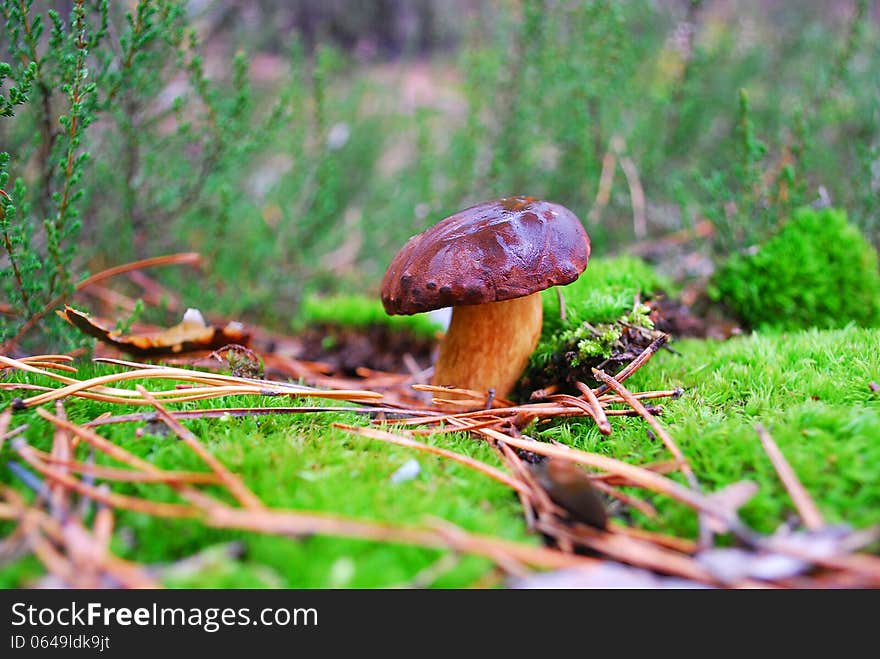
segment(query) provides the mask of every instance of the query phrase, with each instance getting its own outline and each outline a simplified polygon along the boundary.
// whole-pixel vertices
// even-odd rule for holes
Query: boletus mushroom
[[[509,197],[476,205],[449,217],[410,239],[390,263],[381,286],[382,301],[387,314],[409,315],[452,306],[451,324],[441,345],[431,384],[448,385],[485,392],[493,389],[497,397],[506,397],[515,385],[540,337],[542,322],[541,290],[573,282],[585,270],[590,254],[590,240],[578,217],[566,207],[531,197]]]

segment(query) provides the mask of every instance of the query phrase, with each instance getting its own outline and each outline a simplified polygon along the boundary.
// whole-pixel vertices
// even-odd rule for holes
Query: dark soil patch
[[[668,334],[674,338],[702,338],[725,339],[743,332],[738,324],[703,296],[699,296],[692,305],[660,295],[646,303],[652,308],[651,317],[656,329]]]
[[[353,376],[358,375],[357,370],[364,368],[380,371],[400,373],[408,372],[414,361],[420,368],[427,368],[433,361],[433,352],[438,342],[431,338],[417,335],[407,330],[394,329],[379,324],[362,327],[344,327],[326,324],[321,324],[308,327],[296,337],[301,343],[301,358],[326,364],[335,374]]]
[[[293,337],[298,345],[296,358],[321,363],[323,369],[338,376],[357,376],[363,374],[363,369],[395,373],[411,372],[414,368],[423,369],[434,363],[438,341],[433,338],[380,324],[374,324],[361,327],[320,324],[310,326]],[[709,315],[701,315],[682,302],[659,296],[647,302],[652,308],[651,316],[657,330],[673,337],[727,338],[740,330],[734,323],[709,310]],[[572,372],[565,355],[560,355],[558,362],[539,377],[534,374],[524,379],[519,393],[527,393],[551,384],[571,385],[576,379],[591,382],[590,367],[599,366],[613,373],[638,355],[656,337],[655,333],[625,330],[621,343],[625,347],[610,359],[584,365],[576,374]]]

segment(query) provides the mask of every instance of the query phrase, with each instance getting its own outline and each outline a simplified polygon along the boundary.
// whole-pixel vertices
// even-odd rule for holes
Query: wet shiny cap
[[[473,206],[447,218],[409,240],[391,262],[383,278],[381,290],[382,302],[388,315],[410,315],[449,306],[470,305],[513,299],[574,281],[586,268],[590,253],[589,237],[575,214],[563,206],[530,197],[509,197]]]

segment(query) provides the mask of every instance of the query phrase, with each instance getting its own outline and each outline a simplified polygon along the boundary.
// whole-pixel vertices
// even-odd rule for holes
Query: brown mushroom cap
[[[383,278],[381,290],[382,301],[387,314],[410,315],[449,306],[482,304],[526,296],[553,286],[572,283],[586,268],[590,253],[589,237],[576,215],[563,206],[529,197],[509,197],[473,206],[447,218],[409,240],[392,261]]]

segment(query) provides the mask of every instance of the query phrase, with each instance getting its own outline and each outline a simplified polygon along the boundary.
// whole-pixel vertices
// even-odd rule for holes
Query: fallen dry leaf
[[[131,334],[125,335],[102,326],[88,315],[66,305],[64,311],[56,313],[84,333],[117,348],[122,351],[137,356],[151,356],[174,355],[190,352],[215,350],[230,344],[246,345],[251,338],[240,323],[232,322],[223,327],[208,326],[197,309],[188,309],[180,324],[155,333]]]

